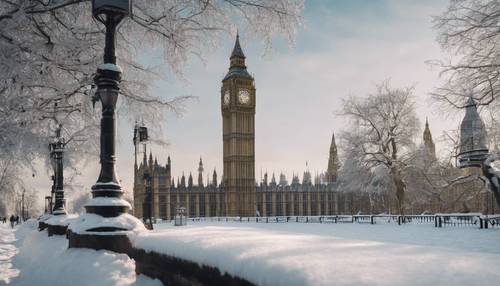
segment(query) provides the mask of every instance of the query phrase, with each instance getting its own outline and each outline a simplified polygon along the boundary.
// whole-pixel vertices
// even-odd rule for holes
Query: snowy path
[[[327,286],[342,285],[479,285],[485,286],[497,285],[500,280],[500,229],[483,230],[468,228],[447,228],[437,229],[430,225],[407,225],[403,226],[379,224],[375,225],[343,224],[307,224],[203,223],[196,223],[183,227],[175,227],[167,225],[158,225],[156,230],[133,238],[136,246],[172,255],[205,264],[218,267],[222,271],[244,278],[258,285],[282,286],[323,285]]]
[[[8,223],[2,224],[0,226],[0,285],[5,283],[9,283],[11,279],[19,275],[19,270],[14,268],[12,264],[12,259],[18,252],[18,250],[13,243],[15,242],[14,230],[11,229]]]
[[[109,286],[162,286],[161,282],[142,275],[137,276],[135,272],[135,261],[124,254],[119,254],[107,251],[98,251],[87,249],[68,249],[68,241],[62,236],[54,236],[49,238],[46,231],[38,232],[35,221],[31,221],[19,226],[13,231],[0,226],[0,251],[5,250],[0,258],[0,285],[31,286]]]

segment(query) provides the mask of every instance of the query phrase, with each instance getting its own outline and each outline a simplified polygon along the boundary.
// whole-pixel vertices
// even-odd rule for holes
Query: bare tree
[[[479,105],[489,105],[493,103],[495,107],[498,106],[497,99],[500,95],[500,28],[500,2],[496,0],[451,0],[448,9],[441,15],[434,18],[435,26],[439,33],[438,40],[442,48],[452,54],[448,60],[432,62],[442,69],[441,75],[445,78],[445,83],[433,93],[434,98],[448,106],[461,107],[465,104],[467,98],[472,92]]]
[[[92,19],[90,0],[0,0],[0,131],[0,161],[8,161],[14,158],[13,163],[29,168],[34,159],[47,155],[46,146],[54,132],[53,119],[55,112],[62,119],[65,139],[77,137],[84,140],[74,140],[67,147],[73,157],[69,162],[75,161],[98,149],[98,112],[94,111],[90,102],[91,84],[97,64],[102,62],[104,38],[104,27]],[[184,65],[191,56],[202,58],[216,47],[222,33],[233,30],[236,25],[244,32],[264,40],[266,47],[270,47],[272,38],[277,34],[282,34],[291,42],[300,19],[299,14],[303,6],[302,0],[225,0],[221,1],[199,0],[135,0],[133,9],[135,16],[123,23],[119,30],[117,43],[118,63],[124,70],[119,109],[133,120],[140,114],[144,121],[158,128],[165,110],[180,112],[188,96],[152,96],[150,88],[152,80],[162,78],[162,67],[166,66],[181,78]],[[160,53],[163,59],[151,66],[145,65],[139,59],[145,54],[145,50]],[[56,103],[59,109],[53,110]]]
[[[343,102],[342,115],[349,117],[351,124],[350,128],[342,136],[352,147],[356,149],[363,163],[370,168],[373,169],[381,166],[388,170],[396,191],[397,207],[400,213],[404,215],[404,205],[406,184],[404,180],[404,172],[408,161],[411,157],[414,143],[413,143],[419,124],[415,113],[413,87],[401,88],[392,88],[388,82],[384,82],[377,86],[375,93],[369,94],[367,98],[351,97]]]

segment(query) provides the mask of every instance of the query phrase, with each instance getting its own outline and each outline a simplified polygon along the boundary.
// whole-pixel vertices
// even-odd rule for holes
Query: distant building
[[[427,117],[426,119],[425,128],[423,133],[424,151],[425,151],[424,155],[426,160],[430,161],[434,161],[436,160],[436,156],[435,145],[433,141],[431,132],[429,128],[429,125]]]
[[[338,154],[334,135],[332,135],[327,170],[323,173],[315,176],[314,181],[309,171],[303,172],[302,183],[297,175],[293,176],[290,185],[284,174],[280,174],[278,183],[274,173],[269,184],[266,173],[262,182],[257,183],[255,177],[255,113],[256,93],[254,79],[247,71],[244,54],[237,37],[230,59],[230,69],[222,81],[221,94],[221,109],[223,125],[223,173],[219,180],[216,170],[212,172],[212,179],[203,184],[204,167],[201,157],[198,166],[197,184],[193,184],[193,177],[190,173],[187,182],[184,173],[176,182],[171,175],[172,165],[170,156],[165,165],[159,164],[150,152],[148,161],[145,153],[141,164],[135,164],[134,181],[134,215],[140,218],[144,216],[143,204],[146,200],[146,190],[150,185],[153,217],[170,220],[174,218],[176,207],[186,207],[188,217],[233,216],[299,216],[347,214],[372,211],[374,198],[365,193],[346,193],[337,191]]]

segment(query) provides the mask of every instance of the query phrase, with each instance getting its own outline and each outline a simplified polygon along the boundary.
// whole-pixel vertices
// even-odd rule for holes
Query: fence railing
[[[400,225],[407,224],[428,224],[433,225],[438,228],[447,227],[478,227],[481,229],[494,228],[492,227],[500,228],[500,215],[483,215],[479,213],[469,213],[467,214],[444,214],[422,215],[407,215],[403,216],[399,215],[384,214],[372,215],[346,215],[324,216],[283,216],[261,217],[210,217],[188,218],[188,222],[213,222],[268,223],[318,223],[322,224],[335,223],[352,223],[365,224],[392,223]]]

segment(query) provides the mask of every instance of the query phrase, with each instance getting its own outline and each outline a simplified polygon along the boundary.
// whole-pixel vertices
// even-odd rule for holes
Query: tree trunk
[[[404,205],[406,184],[404,183],[402,179],[400,170],[396,167],[392,167],[391,170],[393,180],[396,190],[396,195],[399,214],[403,216],[405,215]]]

